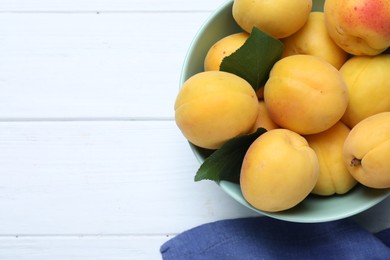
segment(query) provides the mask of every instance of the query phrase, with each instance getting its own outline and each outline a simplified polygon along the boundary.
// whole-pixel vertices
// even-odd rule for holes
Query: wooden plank
[[[166,11],[209,11],[213,10],[224,2],[224,0],[199,0],[195,1],[157,0],[150,0],[146,1],[140,0],[113,0],[109,1],[105,0],[1,0],[0,11],[5,12],[18,12],[22,11],[26,12],[47,11],[77,11],[75,12],[84,11],[132,11]]]
[[[0,163],[1,167],[0,182],[0,235],[45,235],[56,234],[79,235],[130,234],[168,234],[177,233],[203,223],[223,219],[257,215],[237,203],[220,190],[216,184],[206,181],[194,183],[193,177],[199,165],[192,154],[187,143],[172,121],[150,122],[4,122],[0,123]],[[367,213],[359,218],[361,223],[370,223],[374,213],[377,220],[376,226],[369,225],[373,230],[389,226],[390,200],[386,200],[381,207],[374,208],[372,214]]]
[[[194,36],[208,15],[207,13],[152,13],[140,14],[136,13],[82,14],[1,14],[0,22],[0,65],[0,119],[31,118],[127,118],[140,117],[153,118],[158,117],[173,118],[173,104],[178,91],[181,68],[187,51]]]
[[[161,259],[161,255],[159,251],[160,246],[172,236],[49,236],[51,237],[43,236],[36,237],[26,236],[20,236],[18,237],[0,237],[0,259],[37,260],[47,259],[66,260],[108,260],[106,259],[114,260],[143,259],[147,260],[154,259]]]
[[[147,234],[166,235],[183,231],[200,224],[221,219],[255,215],[222,192],[217,185],[210,181],[194,182],[193,177],[199,165],[173,121],[116,122],[0,122],[0,163],[1,167],[0,182],[0,235],[43,235],[58,234],[62,235]]]

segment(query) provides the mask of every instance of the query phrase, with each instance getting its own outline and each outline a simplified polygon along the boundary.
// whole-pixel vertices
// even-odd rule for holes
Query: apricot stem
[[[351,160],[350,166],[353,167],[359,166],[361,164],[361,160],[356,158],[355,158]]]

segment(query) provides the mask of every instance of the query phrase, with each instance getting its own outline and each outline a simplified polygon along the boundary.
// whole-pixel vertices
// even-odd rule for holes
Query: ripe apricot
[[[343,145],[350,131],[350,129],[340,121],[330,128],[320,133],[306,136],[305,137],[308,142],[310,147],[315,151],[319,161],[320,173],[316,184],[312,192],[314,194],[325,196],[336,194],[345,194],[355,186],[357,182],[349,172],[344,163],[343,156]]]
[[[325,25],[323,12],[311,12],[306,23],[299,31],[288,37],[282,40],[285,46],[282,57],[298,54],[307,54],[316,56],[322,58],[331,64],[336,68],[339,69],[348,58],[348,54],[336,44],[334,42],[330,37],[328,33]]]
[[[351,130],[345,141],[343,149],[343,156],[346,167],[355,179],[363,185],[373,188],[390,188],[390,112],[382,112],[371,116],[361,121],[355,126]]]
[[[330,36],[334,41],[337,44],[347,52],[354,55],[378,55],[387,49],[390,45],[390,0],[326,0],[324,6],[324,12],[326,25]]]
[[[269,115],[274,122],[281,127],[286,128],[301,134],[312,134],[321,132],[329,128],[339,121],[346,109],[348,102],[348,96],[346,86],[340,72],[332,65],[320,58],[310,55],[292,55],[279,60],[272,68],[269,78],[264,87],[264,98]]]
[[[282,211],[293,207],[305,199],[312,190],[317,180],[319,172],[319,166],[317,157],[314,151],[309,146],[305,138],[294,132],[286,129],[273,129],[263,134],[253,142],[247,151],[244,158],[241,170],[240,179],[240,185],[243,196],[252,206],[260,210],[271,212]]]
[[[209,149],[217,149],[228,140],[239,135],[248,133],[251,129],[257,117],[258,111],[258,100],[255,92],[251,85],[243,79],[233,74],[220,71],[208,71],[196,74],[188,79],[183,85],[175,101],[175,119],[179,128],[187,139],[192,143],[197,146]]]
[[[382,54],[375,56],[356,56],[350,59],[341,67],[340,72],[345,80],[348,92],[349,100],[347,108],[342,118],[342,121],[351,128],[363,119],[380,112],[390,111],[390,54]]]
[[[281,0],[277,1],[261,0],[254,1],[252,0],[235,0],[233,3],[232,13],[235,20],[240,27],[249,33],[252,31],[253,27],[256,27],[266,33],[275,38],[283,38],[291,35],[300,29],[305,23],[312,8],[312,0]]]
[[[268,112],[266,108],[265,102],[262,100],[260,100],[259,103],[259,110],[257,118],[255,123],[252,128],[252,131],[250,132],[254,132],[259,128],[264,128],[267,130],[269,130],[279,128],[272,120],[269,116]]]

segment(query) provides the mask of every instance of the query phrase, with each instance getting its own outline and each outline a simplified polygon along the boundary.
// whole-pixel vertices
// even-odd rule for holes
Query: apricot
[[[336,44],[334,42],[330,37],[328,33],[325,25],[323,12],[311,12],[306,23],[299,31],[288,37],[282,40],[285,46],[282,57],[298,54],[307,54],[316,56],[324,59],[338,69],[339,69],[348,58],[348,54]]]
[[[275,212],[285,210],[294,207],[306,198],[312,190],[317,180],[319,173],[319,166],[317,157],[314,151],[309,146],[305,138],[294,132],[286,129],[273,129],[263,134],[252,143],[245,155],[242,166],[240,176],[240,185],[243,196],[252,206],[260,210],[271,212]]]
[[[344,113],[348,103],[348,95],[345,83],[339,71],[332,65],[320,58],[310,55],[303,55],[299,54],[286,57],[278,61],[273,67],[264,88],[264,100],[269,114],[272,120],[278,125],[304,135],[318,133],[328,129],[340,120]]]
[[[376,55],[386,50],[390,45],[390,0],[326,0],[324,6],[325,23],[330,36],[334,41],[338,45],[347,52],[354,55]]]
[[[390,54],[382,54],[375,56],[356,56],[350,59],[341,67],[340,72],[345,80],[347,87],[349,98],[348,106],[342,118],[342,121],[351,128],[368,116],[381,112],[390,111]]]
[[[255,132],[258,128],[264,128],[267,130],[269,130],[279,128],[278,125],[275,124],[270,117],[266,108],[265,102],[262,99],[261,101],[260,99],[258,109],[259,107],[258,114],[258,115],[254,125],[253,126],[251,132]]]
[[[254,124],[256,120],[258,112],[258,101],[255,91],[247,81],[233,74],[220,71],[208,71],[196,74],[185,81],[175,101],[175,120],[177,125],[187,139],[192,143],[197,146],[209,149],[217,149],[228,140],[232,138],[249,132]]]
[[[252,31],[253,27],[255,27],[275,38],[283,38],[291,35],[300,29],[305,24],[312,7],[312,0],[281,0],[277,1],[261,0],[254,1],[250,0],[234,0],[232,10],[233,18],[242,29],[249,33]]]
[[[354,178],[363,185],[373,188],[390,188],[390,112],[382,112],[371,116],[359,122],[356,126],[352,128],[344,143],[343,152],[344,161],[347,168]]]
[[[226,36],[221,39],[214,44],[212,46],[208,51],[204,63],[204,71],[215,70],[220,70],[220,66],[222,61],[225,57],[230,55],[233,53],[243,45],[249,36],[249,34],[245,32],[241,32]]]
[[[308,142],[310,147],[314,150],[318,158],[319,164],[319,177],[312,192],[314,194],[325,196],[336,194],[345,194],[355,186],[357,182],[349,172],[344,163],[343,156],[343,148],[344,142],[350,131],[350,129],[340,121],[329,129],[317,134],[309,135],[305,137]]]

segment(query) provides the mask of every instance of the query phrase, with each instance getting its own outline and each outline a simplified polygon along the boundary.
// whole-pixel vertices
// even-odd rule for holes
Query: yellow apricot
[[[294,132],[286,129],[273,129],[263,134],[252,143],[244,157],[240,175],[240,185],[243,196],[252,206],[260,210],[271,212],[286,210],[295,206],[306,198],[312,190],[317,180],[319,172],[318,160],[316,154],[309,146],[305,138]]]
[[[349,172],[344,163],[343,156],[343,148],[344,142],[350,131],[350,129],[340,121],[329,129],[317,134],[309,135],[305,137],[308,142],[310,147],[314,150],[318,158],[320,171],[319,172],[319,177],[315,186],[312,192],[314,194],[325,196],[336,194],[345,194],[355,186],[357,182]]]
[[[183,85],[175,101],[175,119],[176,123],[183,134],[190,142],[197,146],[209,149],[217,149],[228,140],[237,136],[248,133],[251,129],[257,117],[258,111],[258,101],[255,91],[247,81],[233,74],[220,71],[209,71],[196,74],[188,79]]]
[[[275,129],[279,127],[273,122],[269,116],[268,112],[266,108],[265,102],[262,100],[260,100],[259,103],[259,109],[257,118],[255,123],[253,126],[251,131],[249,132],[254,132],[259,128],[264,128],[267,130]]]
[[[382,54],[375,56],[356,56],[350,59],[341,67],[340,72],[345,80],[347,87],[349,98],[348,106],[342,118],[342,121],[351,128],[363,119],[380,112],[390,111],[390,54]]]
[[[322,58],[331,64],[336,68],[339,69],[348,58],[348,54],[336,44],[334,42],[330,37],[328,33],[325,25],[323,12],[311,12],[306,23],[299,31],[288,37],[282,40],[285,46],[282,57],[298,54],[307,54],[316,56]]]
[[[301,55],[299,54],[286,57],[278,61],[273,67],[264,88],[264,98],[269,115],[274,122],[281,127],[286,128],[301,134],[312,134],[321,132],[329,128],[339,121],[343,115],[347,106],[348,100],[347,90],[343,79],[339,71],[332,65],[320,58],[310,55]]]
[[[291,35],[300,29],[305,23],[312,8],[312,0],[281,0],[277,1],[261,0],[235,0],[233,3],[232,13],[235,20],[240,27],[249,33],[252,31],[253,27],[255,27],[275,38],[283,38]]]
[[[232,34],[221,39],[217,42],[209,49],[204,62],[204,71],[215,70],[220,70],[220,66],[222,61],[225,57],[230,55],[233,53],[243,45],[249,36],[249,34],[245,32],[238,33]]]
[[[390,188],[390,112],[382,112],[366,118],[353,127],[345,141],[343,149],[343,154],[345,165],[354,178],[363,185],[373,188]]]

